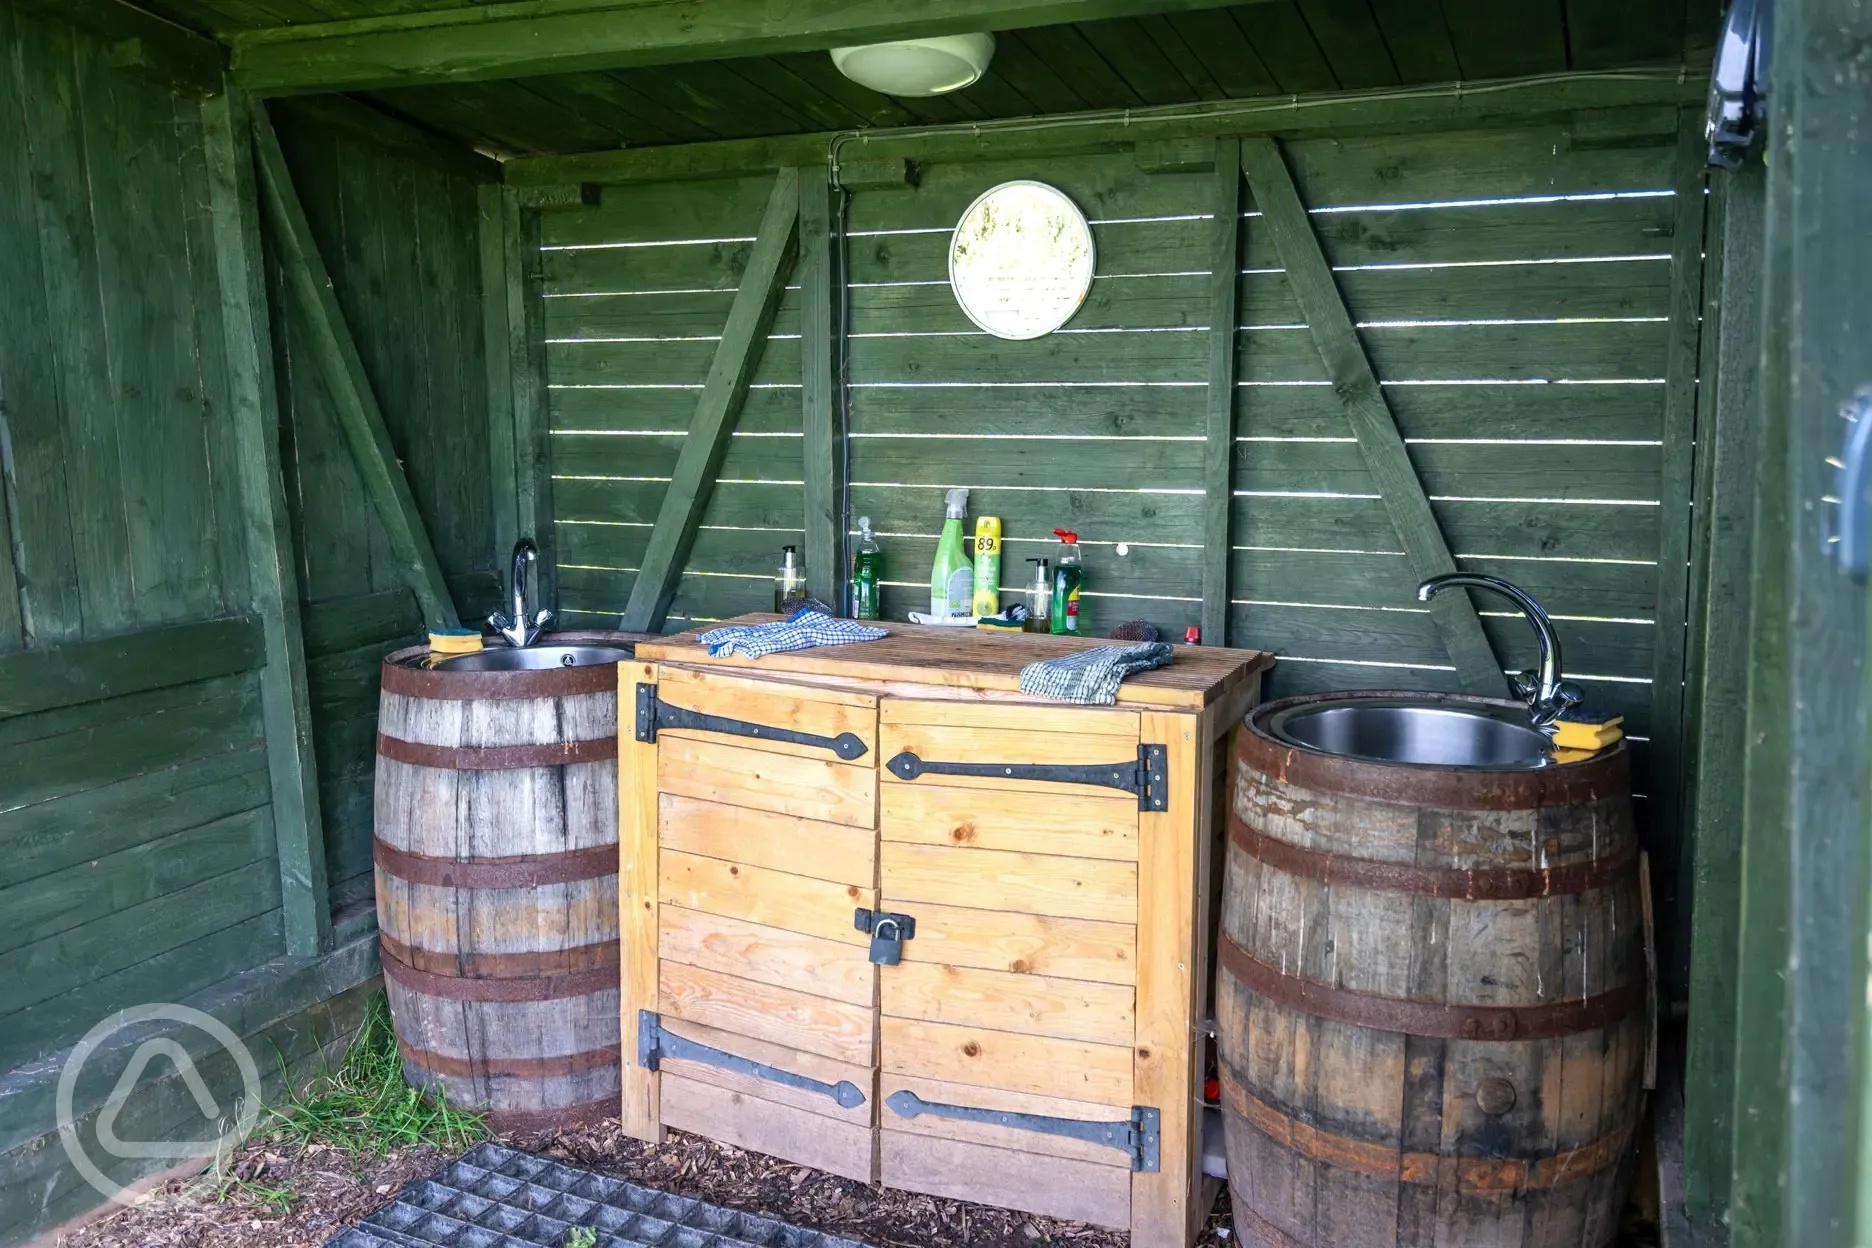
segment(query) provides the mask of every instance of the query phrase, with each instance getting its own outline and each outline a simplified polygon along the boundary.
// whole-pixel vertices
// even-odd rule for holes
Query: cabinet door
[[[1128,711],[886,700],[880,705],[880,910],[913,916],[916,926],[899,963],[879,970],[880,1167],[886,1185],[1115,1226],[1129,1226],[1132,1167],[1127,1151],[1059,1132],[1064,1123],[1123,1123],[1133,1110],[1139,797],[1105,785],[1034,777],[1027,765],[1136,764],[1140,717]],[[907,752],[928,764],[968,764],[967,775],[926,769],[906,780],[891,760]],[[1011,1126],[959,1110],[1022,1114]]]
[[[674,1057],[659,1058],[660,1122],[866,1182],[876,1177],[876,967],[868,960],[868,938],[854,927],[854,911],[876,906],[876,701],[858,694],[665,667],[659,670],[657,698],[669,707],[714,717],[714,722],[666,715],[656,734],[655,855],[655,1015]],[[755,733],[777,728],[828,740],[850,732],[866,746],[855,759],[838,758],[829,748]],[[843,1104],[828,1090],[846,1083],[862,1091],[861,1104]],[[799,1076],[819,1089],[774,1074]]]

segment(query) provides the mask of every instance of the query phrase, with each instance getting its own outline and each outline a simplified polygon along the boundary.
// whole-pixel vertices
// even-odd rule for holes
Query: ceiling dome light
[[[934,96],[962,89],[976,82],[985,71],[995,50],[995,37],[989,33],[973,33],[832,49],[830,54],[837,69],[847,77],[868,88],[890,96],[913,98]]]

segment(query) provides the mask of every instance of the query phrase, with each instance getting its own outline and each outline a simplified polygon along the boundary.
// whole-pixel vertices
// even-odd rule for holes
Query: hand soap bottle
[[[774,586],[775,612],[790,614],[803,606],[807,596],[805,587],[806,577],[805,566],[799,561],[796,546],[788,545],[783,548],[782,563],[776,574]]]
[[[946,515],[931,572],[931,616],[941,619],[964,617],[972,618],[973,566],[966,551],[963,529],[969,491],[963,486],[946,491]]]
[[[1049,632],[1053,634],[1077,634],[1079,630],[1080,597],[1083,581],[1080,550],[1075,532],[1055,528],[1054,533],[1061,541],[1053,576],[1050,609]]]

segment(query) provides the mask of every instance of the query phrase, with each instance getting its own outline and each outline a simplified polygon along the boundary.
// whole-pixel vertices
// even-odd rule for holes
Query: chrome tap
[[[1536,633],[1539,657],[1537,672],[1517,673],[1512,679],[1514,691],[1528,706],[1534,727],[1547,728],[1566,710],[1583,699],[1577,686],[1562,681],[1560,676],[1561,646],[1552,622],[1538,601],[1517,586],[1501,578],[1478,574],[1452,573],[1429,578],[1417,587],[1417,599],[1424,603],[1446,588],[1466,586],[1491,590],[1513,601],[1521,610]]]
[[[498,612],[488,617],[488,622],[516,648],[529,647],[537,638],[543,626],[553,618],[551,610],[541,609],[529,626],[526,609],[527,568],[538,558],[537,547],[529,540],[522,537],[513,548],[511,580],[512,610],[511,618]]]

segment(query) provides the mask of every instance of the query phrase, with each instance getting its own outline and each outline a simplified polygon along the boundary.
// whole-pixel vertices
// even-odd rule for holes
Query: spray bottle
[[[1000,585],[1002,550],[1000,518],[983,515],[977,519],[974,543],[974,569],[972,603],[972,614],[977,617],[997,615],[1000,610]]]
[[[1055,528],[1054,533],[1061,541],[1053,576],[1053,592],[1050,607],[1049,631],[1053,634],[1077,634],[1079,630],[1080,598],[1083,581],[1080,550],[1075,532]]]
[[[973,568],[965,547],[963,527],[969,490],[959,486],[945,492],[946,514],[931,572],[931,615],[938,618],[972,617]]]

